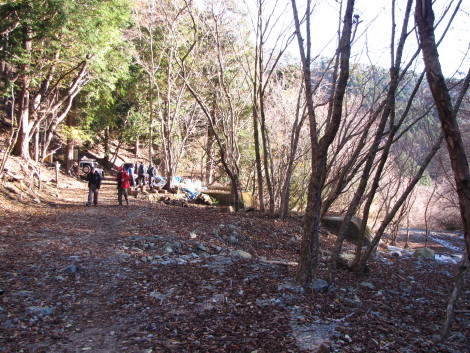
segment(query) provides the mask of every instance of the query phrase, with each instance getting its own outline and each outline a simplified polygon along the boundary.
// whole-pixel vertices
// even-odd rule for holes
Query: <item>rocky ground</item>
[[[434,234],[428,245],[439,253],[449,255],[449,263],[410,256],[405,250],[383,246],[370,262],[368,277],[358,277],[345,270],[339,271],[336,285],[327,291],[303,291],[294,282],[302,224],[299,218],[281,221],[256,212],[224,213],[217,208],[197,205],[183,207],[131,197],[131,206],[118,206],[115,186],[109,182],[103,186],[98,207],[85,207],[86,184],[61,175],[58,189],[43,175],[42,192],[34,195],[34,183],[4,182],[0,188],[0,277],[0,352],[326,352],[468,352],[470,348],[470,283],[468,276],[457,309],[451,336],[445,343],[438,342],[438,333],[445,316],[446,303],[453,284],[456,267],[453,255],[461,254],[463,239],[456,233]],[[325,278],[325,265],[335,237],[323,237],[319,277]],[[416,231],[411,236],[411,250],[423,245],[423,234]],[[445,246],[433,239],[445,239]],[[404,245],[401,237],[397,246]]]

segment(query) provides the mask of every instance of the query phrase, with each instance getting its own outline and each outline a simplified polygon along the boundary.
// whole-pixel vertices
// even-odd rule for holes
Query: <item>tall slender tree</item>
[[[325,180],[326,162],[329,148],[335,137],[341,122],[343,100],[349,76],[349,65],[351,49],[351,41],[355,0],[348,0],[343,20],[343,26],[338,48],[339,64],[340,70],[332,101],[332,113],[327,125],[321,135],[317,127],[317,123],[312,95],[311,58],[311,33],[310,29],[311,1],[307,0],[305,15],[306,23],[306,49],[304,43],[296,1],[292,0],[296,31],[303,68],[303,74],[305,82],[305,91],[310,128],[310,134],[312,153],[312,162],[310,182],[308,190],[308,201],[305,218],[304,231],[301,245],[299,265],[296,276],[297,282],[305,287],[311,282],[315,275],[318,263],[320,223],[320,216],[322,200],[322,191]]]

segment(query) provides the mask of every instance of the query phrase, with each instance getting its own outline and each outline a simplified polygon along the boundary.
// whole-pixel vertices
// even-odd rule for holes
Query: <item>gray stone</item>
[[[165,294],[155,291],[149,294],[149,296],[157,300],[163,300],[165,298]]]
[[[372,283],[368,282],[362,282],[359,284],[363,287],[369,288],[370,289],[374,289],[375,287]]]
[[[234,231],[230,236],[230,242],[233,244],[235,244],[239,242],[239,240],[237,232]]]
[[[29,307],[26,310],[28,314],[41,315],[50,315],[53,313],[54,309],[49,307],[33,306]]]
[[[310,288],[317,292],[327,292],[329,288],[329,286],[328,282],[322,279],[317,279],[308,287]]]
[[[251,259],[252,257],[253,256],[249,253],[242,250],[236,250],[232,252],[232,255],[245,259]]]
[[[23,291],[12,292],[13,297],[14,296],[25,297],[33,297],[37,295],[32,291],[23,290]]]
[[[60,270],[60,272],[62,272],[72,274],[76,273],[77,269],[75,265],[76,264],[72,264]]]
[[[199,250],[204,252],[208,252],[208,250],[202,243],[198,243],[197,248]]]
[[[163,249],[163,253],[164,252],[168,254],[170,254],[174,252],[174,250],[172,246],[170,245],[172,244],[166,244]]]

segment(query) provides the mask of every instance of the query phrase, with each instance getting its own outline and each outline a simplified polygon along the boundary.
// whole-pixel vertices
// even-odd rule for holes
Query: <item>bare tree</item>
[[[239,193],[241,187],[240,174],[240,133],[247,123],[245,113],[250,102],[250,96],[247,84],[247,77],[241,65],[239,58],[246,48],[244,38],[233,32],[234,27],[230,25],[235,19],[241,20],[236,11],[236,7],[229,7],[225,0],[215,0],[210,3],[201,17],[202,22],[198,27],[201,31],[197,34],[203,37],[195,49],[194,58],[204,57],[203,65],[199,68],[203,75],[196,75],[191,79],[185,74],[185,84],[203,112],[219,149],[220,161],[226,174],[230,179],[232,199],[236,210],[240,208]],[[184,62],[182,67],[186,68]]]
[[[193,36],[185,31],[192,26],[191,5],[185,1],[139,0],[134,12],[137,26],[128,33],[131,42],[135,44],[136,48],[134,56],[138,64],[142,66],[148,75],[148,98],[149,107],[148,111],[149,143],[149,161],[153,164],[153,135],[155,128],[154,124],[157,116],[160,128],[161,145],[163,158],[163,172],[167,180],[166,188],[172,189],[173,178],[176,174],[179,162],[184,154],[188,138],[194,131],[197,116],[194,112],[194,106],[187,98],[182,76],[191,74],[188,64],[184,75],[179,61],[185,60],[192,50]]]
[[[447,308],[447,316],[440,335],[445,339],[448,335],[454,314],[454,306],[463,283],[463,278],[468,269],[470,253],[470,173],[468,161],[457,118],[457,114],[464,95],[468,90],[470,79],[470,69],[468,72],[457,101],[453,104],[440,64],[434,33],[434,16],[431,0],[416,0],[415,16],[418,27],[418,32],[421,44],[426,71],[426,76],[437,107],[439,117],[447,145],[458,193],[466,247],[466,256],[463,256],[459,272],[456,279],[456,284]],[[457,6],[461,4],[461,0]]]
[[[266,112],[266,97],[268,88],[273,75],[276,71],[276,68],[286,49],[294,37],[291,34],[287,39],[286,36],[290,28],[289,24],[285,25],[276,38],[269,38],[274,36],[273,30],[275,26],[281,27],[281,19],[285,18],[284,13],[289,3],[282,4],[280,0],[275,0],[271,3],[265,0],[257,0],[257,15],[253,25],[256,35],[256,42],[253,73],[251,79],[253,87],[253,131],[255,152],[259,202],[261,211],[264,211],[265,207],[264,194],[264,185],[265,183],[269,197],[269,210],[271,214],[275,211],[275,190],[270,141]],[[266,48],[266,43],[269,39],[273,39],[274,44],[272,48]],[[260,133],[262,143],[260,147],[259,137]],[[279,10],[279,6],[284,6],[283,10]],[[252,73],[249,69],[247,73]]]
[[[305,90],[310,129],[310,135],[312,151],[312,161],[310,182],[308,190],[308,200],[305,218],[304,231],[301,246],[299,264],[295,280],[304,287],[308,285],[315,275],[318,263],[320,220],[320,213],[322,201],[322,191],[325,180],[327,152],[329,147],[333,141],[339,128],[342,114],[343,100],[349,76],[349,66],[353,20],[354,0],[348,0],[343,21],[343,28],[338,47],[339,67],[339,75],[335,88],[331,106],[332,112],[322,137],[318,130],[314,104],[312,98],[312,91],[313,87],[311,75],[311,34],[310,29],[311,1],[307,0],[305,16],[306,22],[306,48],[304,44],[296,1],[292,0],[296,31],[303,70],[303,75],[305,82]]]

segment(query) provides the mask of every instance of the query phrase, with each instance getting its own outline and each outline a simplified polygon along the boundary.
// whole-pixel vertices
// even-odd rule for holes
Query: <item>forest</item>
[[[442,337],[447,337],[453,318],[453,307],[460,293],[470,251],[470,175],[467,157],[470,150],[469,89],[470,74],[468,28],[461,39],[459,29],[469,22],[469,7],[461,0],[416,1],[408,0],[377,1],[377,9],[363,0],[316,0],[0,0],[0,122],[4,137],[0,142],[0,175],[14,157],[29,163],[49,163],[60,161],[62,172],[75,177],[79,159],[99,149],[99,162],[108,170],[115,170],[122,152],[130,151],[133,160],[155,165],[166,181],[165,190],[174,190],[175,177],[186,176],[200,180],[207,187],[228,187],[235,212],[242,208],[241,192],[249,192],[256,201],[256,212],[283,221],[298,217],[303,221],[294,281],[306,290],[318,276],[322,254],[321,240],[323,218],[334,215],[343,217],[327,260],[327,282],[331,287],[336,283],[341,255],[352,219],[359,219],[359,234],[350,271],[362,275],[384,236],[393,243],[402,229],[423,228],[427,236],[433,230],[460,230],[464,235],[465,250],[449,300]],[[451,52],[443,45],[456,38],[461,40],[458,52]],[[454,56],[454,66],[444,65],[448,56]],[[374,234],[368,243],[364,235],[372,229]],[[381,34],[379,48],[373,36]]]

